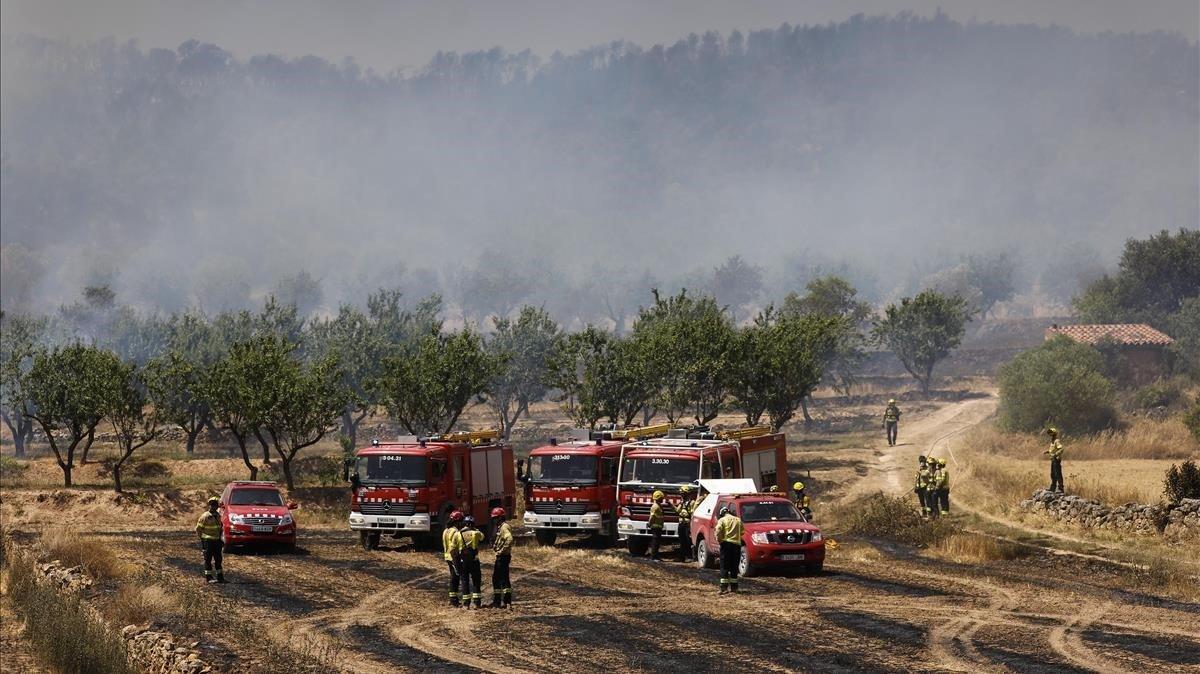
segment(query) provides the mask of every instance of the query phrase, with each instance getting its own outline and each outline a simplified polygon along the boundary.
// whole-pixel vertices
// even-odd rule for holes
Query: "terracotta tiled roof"
[[[1096,344],[1105,340],[1126,345],[1168,345],[1174,343],[1174,339],[1146,324],[1092,324],[1088,325],[1076,325],[1054,326],[1046,330],[1047,337],[1057,334],[1063,334],[1076,341],[1091,344]]]

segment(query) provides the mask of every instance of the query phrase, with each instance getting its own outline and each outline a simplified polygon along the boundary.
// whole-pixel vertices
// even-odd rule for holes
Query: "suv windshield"
[[[741,503],[741,519],[746,523],[777,521],[802,521],[802,518],[793,504],[783,501],[754,501]]]
[[[621,479],[622,484],[636,483],[660,485],[691,484],[698,478],[697,458],[655,458],[626,458],[622,468]]]
[[[278,490],[270,488],[241,488],[232,490],[230,496],[230,505],[251,505],[274,506],[282,506],[283,502]]]
[[[356,472],[359,482],[363,484],[377,483],[400,484],[408,486],[424,486],[426,482],[426,473],[427,457],[417,455],[400,455],[374,455],[359,457],[356,462]]]
[[[538,484],[562,483],[575,485],[580,484],[597,484],[596,473],[597,457],[593,456],[562,453],[564,454],[540,455],[530,457],[529,477],[532,482]]]

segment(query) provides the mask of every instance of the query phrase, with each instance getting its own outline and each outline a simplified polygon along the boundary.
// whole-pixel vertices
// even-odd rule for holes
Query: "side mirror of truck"
[[[297,503],[293,501],[289,501],[287,504],[287,508],[290,510],[294,510],[298,508],[298,504]]]
[[[525,463],[523,459],[516,459],[516,477],[518,481],[527,482],[529,478],[528,472],[524,470]]]
[[[353,459],[348,458],[343,460],[342,473],[343,481],[350,481],[349,471],[352,463]]]

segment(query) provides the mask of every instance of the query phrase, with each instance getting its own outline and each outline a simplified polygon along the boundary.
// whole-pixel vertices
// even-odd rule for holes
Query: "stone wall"
[[[1150,535],[1163,535],[1169,538],[1188,538],[1200,536],[1200,499],[1184,499],[1178,504],[1151,505],[1130,503],[1113,507],[1077,496],[1042,490],[1034,492],[1031,498],[1020,503],[1021,509],[1062,521],[1074,523],[1087,528],[1101,528]]]
[[[120,631],[126,646],[129,661],[137,670],[151,674],[209,674],[218,670],[202,660],[196,644],[186,647],[178,646],[169,633],[151,630],[148,626],[141,627],[129,624]],[[50,585],[61,593],[84,595],[85,591],[93,587],[94,583],[82,566],[66,567],[60,560],[53,560],[48,563],[39,564],[35,567],[42,577],[42,582]],[[104,621],[103,616],[92,606],[86,604],[95,621]]]
[[[129,655],[130,662],[141,671],[151,674],[207,674],[215,671],[213,667],[201,660],[197,651],[193,648],[179,646],[168,633],[151,630],[147,627],[129,625],[121,630]]]

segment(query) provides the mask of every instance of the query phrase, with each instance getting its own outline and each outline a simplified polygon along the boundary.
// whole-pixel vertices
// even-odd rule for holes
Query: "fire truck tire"
[[[696,550],[696,560],[698,568],[707,569],[717,568],[719,560],[715,555],[711,554],[702,536],[697,539]]]
[[[415,534],[412,538],[412,546],[415,550],[422,551],[430,550],[434,549],[434,539],[432,535],[428,534]]]
[[[628,549],[631,556],[637,557],[641,557],[645,555],[649,548],[650,541],[649,537],[643,536],[630,536],[628,539]]]
[[[741,553],[738,566],[738,576],[747,578],[752,577],[757,573],[755,567],[750,563],[749,558],[748,549],[743,545],[741,549]]]
[[[535,537],[539,545],[544,546],[553,546],[557,537],[557,532],[550,530],[537,529],[539,530],[535,530]]]
[[[368,551],[377,549],[380,542],[380,534],[364,531],[360,533],[360,543],[363,549]]]

